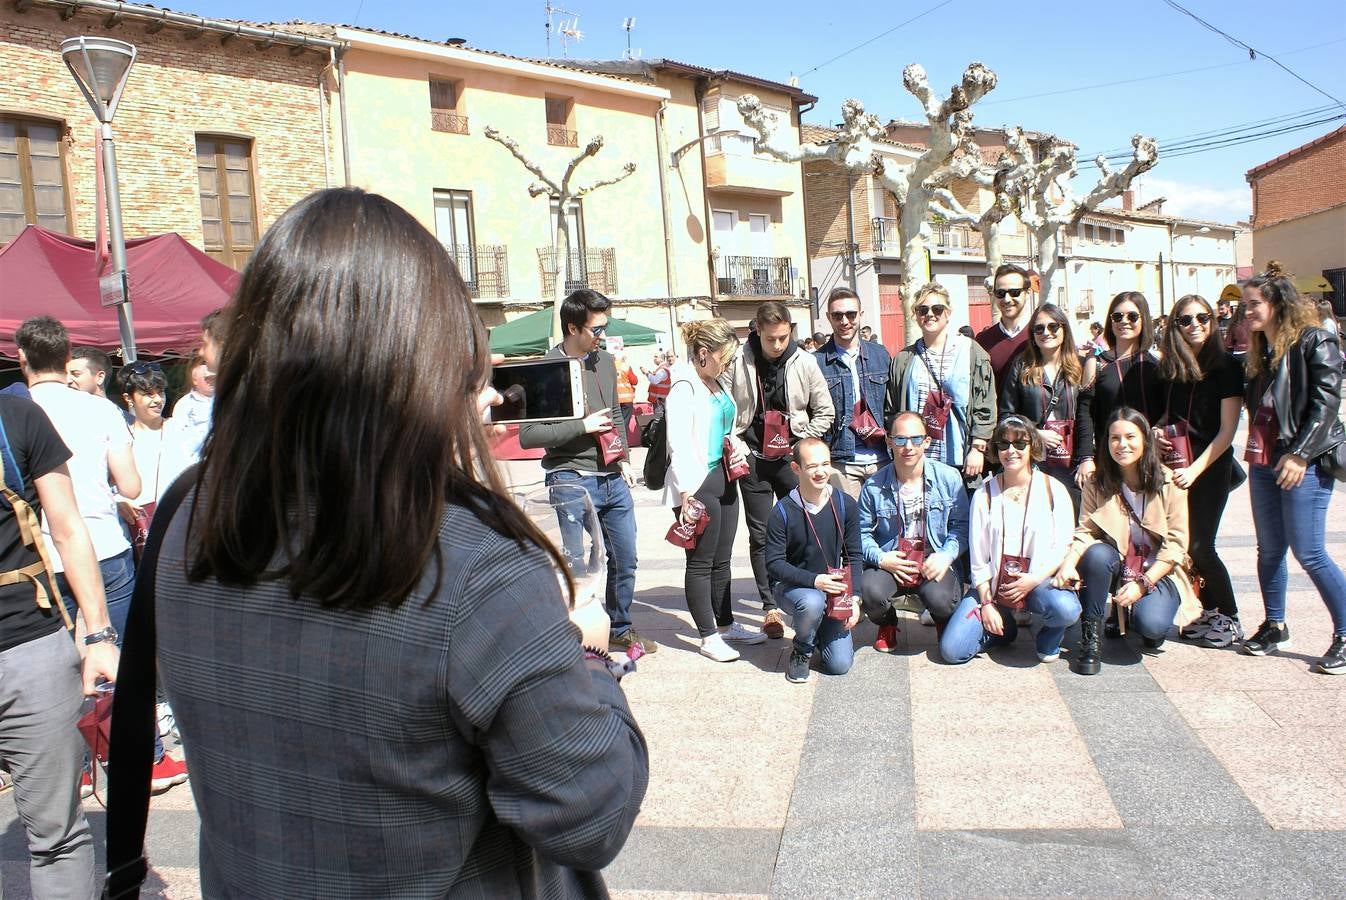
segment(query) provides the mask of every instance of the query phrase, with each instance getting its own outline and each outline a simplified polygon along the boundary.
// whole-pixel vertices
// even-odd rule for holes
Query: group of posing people
[[[1251,345],[1242,363],[1223,347],[1212,305],[1195,294],[1177,300],[1162,340],[1155,342],[1148,303],[1140,292],[1120,292],[1107,309],[1106,353],[1080,357],[1065,312],[1051,304],[1032,306],[1028,272],[1007,264],[993,278],[1001,319],[971,339],[949,329],[951,307],[945,287],[927,283],[912,300],[922,337],[891,358],[883,346],[858,340],[859,298],[841,287],[826,302],[833,336],[812,355],[794,343],[788,309],[772,301],[759,307],[753,332],[742,346],[729,322],[714,318],[684,325],[687,356],[671,373],[667,398],[669,473],[663,495],[676,517],[707,510],[698,545],[687,551],[685,591],[704,654],[721,662],[738,658],[733,645],[777,637],[783,609],[796,631],[786,677],[805,681],[815,656],[824,672],[845,673],[853,657],[851,631],[862,613],[879,626],[876,649],[893,647],[899,609],[924,609],[938,631],[941,656],[954,664],[1014,638],[1019,624],[1032,623],[1040,660],[1056,660],[1066,628],[1079,619],[1083,640],[1073,665],[1084,675],[1100,671],[1100,636],[1136,630],[1149,650],[1159,648],[1177,620],[1186,639],[1261,656],[1289,646],[1285,610],[1286,556],[1292,549],[1331,612],[1335,637],[1316,667],[1323,673],[1346,673],[1346,580],[1324,549],[1326,511],[1336,478],[1346,478],[1346,436],[1338,419],[1342,358],[1335,335],[1320,328],[1317,312],[1275,268],[1245,283],[1243,304]],[[1214,546],[1230,491],[1250,477],[1265,622],[1246,636],[1229,575]],[[749,533],[749,553],[765,618],[762,630],[736,620],[732,612],[730,574],[740,501]],[[1243,465],[1235,457],[1233,439],[1244,408],[1251,424]]]

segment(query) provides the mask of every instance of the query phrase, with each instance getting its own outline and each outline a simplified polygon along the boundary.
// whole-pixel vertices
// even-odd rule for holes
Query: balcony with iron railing
[[[792,266],[790,257],[740,256],[720,256],[716,261],[717,292],[721,295],[736,296],[792,296]]]
[[[898,219],[891,217],[874,217],[872,221],[872,242],[871,251],[877,256],[897,256],[901,253],[898,225]]]
[[[547,141],[549,145],[569,147],[577,147],[577,131],[568,129],[563,125],[547,124]]]
[[[611,296],[618,292],[618,285],[615,258],[615,248],[588,247],[570,250],[564,290],[567,294],[573,291],[586,288]],[[543,294],[549,296],[554,293],[557,271],[555,247],[538,248],[539,271]]]
[[[972,258],[984,259],[985,253],[983,234],[969,226],[934,222],[931,226],[931,248],[935,254],[951,257]]]
[[[468,117],[444,110],[432,110],[432,131],[465,135],[469,133],[469,122]]]
[[[499,245],[461,245],[445,244],[446,248],[453,259],[473,298],[478,299],[502,299],[510,296],[509,288],[507,247]]]

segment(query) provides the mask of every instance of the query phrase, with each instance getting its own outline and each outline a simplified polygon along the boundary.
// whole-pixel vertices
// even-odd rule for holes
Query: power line
[[[1220,127],[1201,132],[1156,139],[1164,150],[1179,149],[1186,144],[1213,138],[1221,138],[1270,127],[1289,124],[1302,119],[1317,117],[1337,108],[1329,104],[1296,112],[1261,120]],[[1131,155],[1132,150],[1130,146],[1109,148],[1101,153],[1108,158],[1117,158]],[[1100,154],[1089,154],[1089,159]]]
[[[808,75],[863,48],[900,29],[950,4],[955,0],[944,0],[936,5],[851,48],[802,73],[801,77]]]
[[[1244,65],[1245,61],[1236,61],[1139,77],[1081,86],[1007,98],[982,99],[979,103],[979,107],[1061,95],[1166,78]],[[1345,42],[1346,38],[1340,38],[1284,52],[1280,55],[1289,55],[1308,51]]]
[[[1346,119],[1346,112],[1308,121],[1300,122],[1250,133],[1233,135],[1224,137],[1213,136],[1203,141],[1193,141],[1173,147],[1163,147],[1163,159],[1172,159],[1220,149],[1225,149]],[[1104,157],[1110,162],[1118,162],[1130,158],[1131,152]],[[1081,158],[1080,162],[1092,165],[1094,161]]]
[[[1346,103],[1301,76],[1272,56],[1257,50],[1241,40],[1225,32],[1179,4],[1173,0],[1163,0],[1169,7],[1191,18],[1207,29],[1220,36],[1230,43],[1247,51],[1251,59],[1256,59],[1259,54],[1296,79],[1316,92],[1334,101],[1336,105],[1346,111]]]

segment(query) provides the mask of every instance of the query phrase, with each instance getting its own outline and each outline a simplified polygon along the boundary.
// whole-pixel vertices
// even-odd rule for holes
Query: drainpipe
[[[668,100],[661,100],[655,116],[655,131],[665,256],[666,280],[671,345],[669,349],[676,349],[678,333],[673,300],[676,295],[676,272],[672,234],[672,225],[667,186],[667,168],[669,164],[666,130],[664,118],[668,104]]]
[[[345,72],[345,53],[348,48],[343,47],[338,51],[334,51],[337,64],[337,78],[340,106],[340,129],[342,146],[344,185],[348,187],[352,184],[347,105],[347,94]]]
[[[329,132],[329,123],[327,112],[328,93],[326,89],[326,79],[328,72],[332,71],[335,65],[335,52],[333,48],[329,52],[329,63],[318,75],[318,97],[324,168],[324,188],[331,188],[331,162]]]
[[[703,111],[703,101],[710,85],[708,78],[700,78],[694,94],[697,106],[698,135],[703,139],[698,142],[698,149],[701,166],[701,182],[704,213],[707,261],[709,276],[709,286],[712,302],[712,310],[718,308],[719,297],[712,240],[713,232],[713,220],[710,206],[707,179],[707,162],[704,139],[706,135]]]

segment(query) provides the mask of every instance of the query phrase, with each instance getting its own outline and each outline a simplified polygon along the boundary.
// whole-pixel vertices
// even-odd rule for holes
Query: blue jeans
[[[825,616],[826,596],[818,589],[801,587],[787,589],[778,584],[774,590],[774,596],[782,611],[790,616],[795,635],[793,642],[795,651],[810,657],[816,649],[820,650],[821,668],[825,674],[840,675],[848,672],[853,663],[854,649],[851,631],[845,627],[844,621],[829,618]]]
[[[1277,487],[1275,469],[1269,466],[1251,465],[1249,484],[1256,537],[1258,577],[1268,621],[1284,622],[1287,575],[1286,550],[1292,550],[1296,559],[1308,575],[1330,611],[1335,635],[1346,635],[1346,577],[1325,551],[1326,514],[1334,486],[1334,478],[1316,465],[1309,465],[1299,486],[1289,491]]]
[[[963,598],[943,632],[939,645],[941,657],[950,664],[964,664],[985,649],[1012,643],[1017,638],[1018,628],[1011,609],[997,604],[1004,626],[1002,635],[996,636],[986,631],[976,610],[980,600],[974,590]],[[1031,617],[1031,627],[1036,633],[1036,650],[1040,655],[1058,654],[1067,627],[1079,619],[1082,607],[1074,591],[1053,587],[1048,579],[1026,597],[1026,607]]]
[[[1116,548],[1101,541],[1090,546],[1079,562],[1078,569],[1082,584],[1080,592],[1084,618],[1101,620],[1105,613],[1107,601],[1118,585],[1122,559]],[[1144,637],[1156,640],[1166,637],[1180,606],[1180,597],[1176,586],[1169,576],[1159,581],[1154,590],[1146,594],[1130,608],[1131,626]]]
[[[120,651],[122,645],[134,590],[136,573],[133,550],[129,549],[121,554],[100,561],[99,565],[103,583],[109,620],[119,636],[116,645]],[[72,620],[76,617],[77,606],[64,574],[57,575],[57,586]],[[157,763],[163,758],[164,748],[156,727],[154,758]]]
[[[562,484],[579,486],[588,491],[599,521],[607,554],[606,609],[611,620],[611,633],[613,637],[625,634],[631,627],[630,611],[633,598],[637,562],[636,543],[636,523],[633,498],[621,474],[584,474],[573,470],[559,469],[547,473],[545,480],[547,486]],[[575,558],[582,555],[582,520],[576,515],[561,515],[562,552],[579,571],[583,571],[584,560]]]

